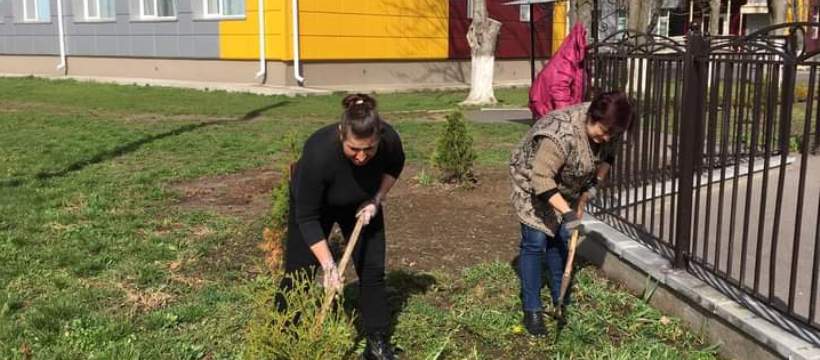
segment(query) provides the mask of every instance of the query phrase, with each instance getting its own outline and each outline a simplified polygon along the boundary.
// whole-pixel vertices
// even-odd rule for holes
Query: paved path
[[[465,117],[470,121],[482,123],[495,123],[514,122],[519,123],[532,124],[532,114],[530,110],[526,108],[485,108],[483,109],[465,111]]]
[[[780,223],[778,229],[774,229],[780,166],[768,170],[768,183],[764,189],[763,183],[765,172],[755,172],[750,181],[746,174],[734,179],[729,168],[721,191],[720,170],[713,172],[714,179],[711,186],[703,186],[695,192],[696,224],[694,228],[695,256],[703,259],[708,266],[712,267],[717,263],[717,269],[735,279],[740,279],[742,257],[746,256],[743,285],[753,289],[758,271],[758,291],[768,297],[770,280],[773,285],[773,302],[780,307],[785,308],[789,297],[791,267],[795,263],[795,311],[804,317],[809,314],[812,274],[819,218],[818,209],[820,202],[820,156],[810,156],[804,164],[799,154],[790,154],[795,159],[785,169],[782,200],[780,204]],[[628,219],[633,222],[633,216],[654,234],[661,234],[665,242],[672,238],[670,224],[673,217],[672,196],[656,197],[654,209],[650,201],[628,208]],[[805,186],[799,236],[795,239],[797,224],[798,188],[801,171],[805,171]],[[775,278],[770,278],[770,268],[774,264]],[[793,258],[793,250],[798,246],[797,256]],[[758,240],[761,244],[758,264]],[[756,168],[760,168],[760,160],[756,160]],[[820,315],[820,303],[815,309]]]
[[[43,75],[38,77],[50,79],[73,79],[79,81],[133,85],[168,87],[191,89],[207,91],[212,90],[218,90],[230,92],[241,92],[262,95],[283,95],[288,96],[311,95],[325,95],[340,92],[387,93],[426,90],[460,90],[469,88],[468,84],[439,84],[431,83],[409,84],[360,84],[325,86],[281,86],[265,84],[173,80],[144,78],[80,76],[69,75],[65,76]],[[518,81],[499,82],[494,85],[499,88],[529,86],[528,81]],[[0,77],[24,77],[29,75],[0,73]]]

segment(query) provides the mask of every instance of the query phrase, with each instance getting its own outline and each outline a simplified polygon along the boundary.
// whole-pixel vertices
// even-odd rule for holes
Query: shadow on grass
[[[416,295],[424,295],[432,286],[436,285],[437,281],[432,275],[424,273],[409,272],[404,270],[397,270],[386,273],[386,281],[388,304],[390,311],[390,327],[387,334],[393,334],[395,326],[398,320],[399,316],[406,307],[410,298]],[[359,290],[358,281],[347,285],[344,290],[345,298],[349,300],[344,302],[345,310],[350,316],[355,312],[359,312],[356,306],[359,300]],[[350,349],[344,358],[350,358],[358,349],[360,344],[364,338],[365,332],[360,317],[357,317],[356,326],[358,335],[354,342],[354,347]]]
[[[74,172],[81,170],[88,166],[108,161],[133,152],[145,145],[161,139],[176,136],[210,126],[246,122],[254,119],[260,116],[265,111],[287,105],[289,101],[280,101],[270,105],[250,111],[237,119],[224,119],[208,121],[192,124],[185,125],[175,129],[158,134],[145,137],[132,142],[120,145],[112,149],[98,153],[88,158],[80,160],[71,164],[60,170],[51,172],[46,171],[37,173],[34,178],[38,180],[46,180],[57,177],[62,177]],[[0,186],[5,187],[17,187],[23,184],[26,180],[19,178],[0,179]]]

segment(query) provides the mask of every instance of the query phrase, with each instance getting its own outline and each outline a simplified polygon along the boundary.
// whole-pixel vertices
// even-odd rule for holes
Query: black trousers
[[[371,334],[377,332],[387,332],[390,323],[385,284],[385,242],[384,219],[380,208],[377,216],[371,219],[370,224],[364,227],[354,250],[352,258],[359,280],[359,287],[360,293],[358,307],[366,334]],[[319,263],[304,240],[294,217],[293,199],[291,196],[291,205],[288,226],[288,233],[285,249],[285,274],[290,274],[301,271],[305,271],[309,274],[317,274]],[[328,211],[322,216],[321,223],[326,240],[329,235],[334,223],[338,223],[345,238],[349,240],[356,222],[355,214],[356,208]],[[280,288],[285,291],[292,289],[292,283],[287,275],[280,284]],[[286,305],[282,299],[277,299],[277,305],[281,311]]]

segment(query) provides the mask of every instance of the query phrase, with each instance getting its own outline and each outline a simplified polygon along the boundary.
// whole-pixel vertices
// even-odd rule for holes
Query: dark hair
[[[620,134],[629,130],[632,124],[633,113],[631,103],[626,95],[621,91],[613,91],[600,94],[594,98],[589,107],[588,111],[588,115],[591,120],[595,122],[600,123],[606,127],[610,134]]]
[[[351,133],[358,138],[368,138],[375,134],[380,135],[383,128],[383,121],[376,110],[376,100],[370,96],[365,94],[352,94],[346,96],[342,101],[344,111],[341,116],[340,129],[340,135],[344,139]]]

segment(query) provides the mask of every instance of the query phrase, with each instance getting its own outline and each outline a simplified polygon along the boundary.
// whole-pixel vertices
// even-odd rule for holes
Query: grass
[[[266,277],[263,256],[257,248],[268,213],[245,219],[204,210],[183,209],[174,205],[183,196],[173,185],[186,180],[262,167],[279,169],[289,133],[303,139],[320,126],[334,122],[338,117],[340,96],[282,97],[26,79],[0,79],[0,265],[0,358],[74,359],[79,358],[117,358],[228,359],[240,355],[258,295],[260,277]],[[460,348],[485,358],[497,353],[487,342],[511,347],[527,338],[507,333],[517,316],[510,272],[499,265],[486,265],[467,272],[462,279],[436,277],[436,288],[406,296],[398,327],[397,341],[408,353],[454,355]],[[466,93],[454,91],[378,95],[382,112],[401,133],[411,163],[426,163],[432,151],[432,139],[444,124],[423,110],[450,110]],[[469,127],[476,141],[479,166],[503,166],[511,148],[527,128],[517,124],[474,124]],[[664,351],[674,354],[698,354],[696,341],[662,348],[663,333],[646,330],[649,343],[606,344],[605,338],[592,342],[601,346],[594,354]],[[481,281],[491,286],[503,286],[504,298],[489,295],[486,305],[468,294]],[[526,102],[526,88],[496,92],[504,105],[523,106]],[[585,350],[586,341],[567,331],[566,343],[552,349],[569,353]],[[581,287],[600,286],[602,280],[591,277]],[[613,297],[636,300],[613,288]],[[424,342],[424,332],[437,335],[432,342]],[[635,319],[629,325],[642,327],[643,320]],[[455,287],[444,284],[466,282]],[[442,304],[460,304],[449,308]]]
[[[640,300],[620,289],[598,275],[592,267],[582,267],[577,277],[576,305],[569,307],[568,324],[559,334],[555,330],[555,324],[550,321],[551,336],[545,340],[534,339],[524,334],[520,325],[520,307],[517,276],[508,263],[489,263],[467,269],[457,278],[438,274],[429,292],[409,299],[405,310],[399,315],[395,338],[398,345],[408,349],[415,349],[409,358],[416,359],[434,358],[437,353],[446,358],[513,358],[520,359],[554,357],[625,359],[677,359],[682,358],[701,359],[714,357],[713,348],[704,347],[700,340],[682,327],[679,320],[667,318]]]
[[[636,298],[600,276],[593,267],[585,266],[578,270],[575,305],[569,307],[567,326],[558,332],[553,321],[547,322],[552,333],[546,338],[538,339],[528,336],[520,324],[520,302],[517,276],[509,264],[497,262],[472,266],[459,274],[390,272],[387,279],[388,292],[395,319],[393,339],[405,359],[536,359],[545,358],[618,359],[714,359],[716,347],[705,346],[700,338],[687,331],[677,319],[667,317],[646,304],[646,299]],[[355,315],[350,304],[355,302],[357,295],[354,286],[347,287],[347,311],[335,313],[338,318],[326,322],[325,327],[332,330],[323,334],[321,345],[316,341],[311,311],[302,311],[302,323],[283,327],[294,315],[280,316],[267,302],[276,291],[275,282],[266,277],[257,282],[258,306],[245,351],[254,359],[277,358],[307,358],[318,350],[337,358],[365,345],[362,340],[340,335]],[[295,306],[302,310],[312,307],[297,298]],[[308,345],[310,350],[299,349]]]

